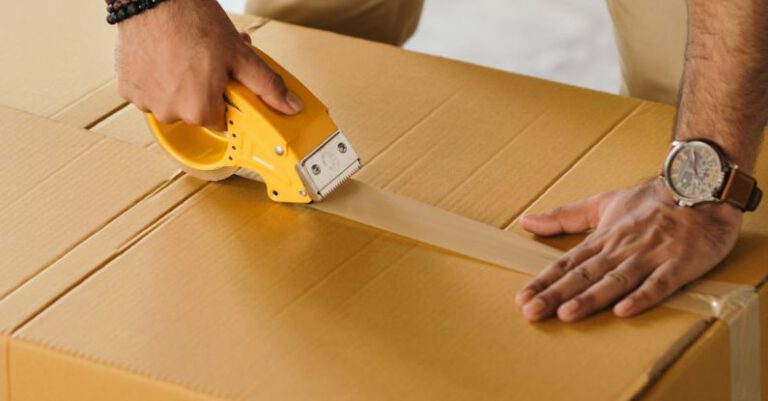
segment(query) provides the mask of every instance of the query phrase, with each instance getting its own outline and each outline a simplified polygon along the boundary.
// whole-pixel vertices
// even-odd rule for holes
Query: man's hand
[[[221,130],[225,128],[223,95],[225,86],[230,79],[235,79],[247,87],[273,108],[285,114],[293,114],[301,110],[301,102],[296,96],[288,92],[280,76],[273,72],[247,45],[247,35],[241,37],[216,0],[168,0],[154,8],[118,24],[119,31],[116,55],[116,65],[120,95],[143,111],[152,113],[162,122],[168,123],[181,120],[191,124],[205,126]]]
[[[733,249],[741,226],[741,211],[729,204],[701,204],[691,208],[676,206],[666,188],[658,179],[653,183],[601,195],[557,209],[545,215],[524,217],[521,222],[524,228],[538,235],[552,235],[593,231],[586,240],[563,255],[517,294],[516,300],[528,320],[539,320],[556,313],[560,319],[568,321],[578,320],[615,303],[614,314],[623,317],[635,315],[657,304],[681,287],[709,271]],[[677,140],[708,139],[722,147],[729,162],[737,164],[742,171],[751,173],[754,168],[761,139],[768,119],[768,2],[761,0],[736,0],[728,1],[688,0],[688,44],[677,119],[674,136]]]
[[[703,204],[692,208],[676,206],[662,182],[658,181],[623,190],[606,193],[556,209],[546,214],[525,216],[521,221],[523,228],[538,235],[546,236],[593,231],[581,244],[568,251],[557,261],[549,266],[517,294],[516,301],[526,318],[533,321],[546,318],[555,313],[562,321],[574,321],[584,318],[621,300],[613,309],[615,315],[625,317],[635,315],[659,303],[678,289],[709,271],[731,251],[737,239],[741,224],[742,212],[728,204]]]

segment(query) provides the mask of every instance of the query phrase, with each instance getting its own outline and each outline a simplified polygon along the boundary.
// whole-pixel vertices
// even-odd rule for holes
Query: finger
[[[603,254],[598,254],[572,269],[565,274],[558,280],[532,299],[523,309],[523,314],[527,319],[532,321],[544,319],[552,315],[559,307],[564,302],[566,302],[589,288],[599,280],[610,270],[614,267],[613,263]]]
[[[596,228],[599,222],[599,203],[597,197],[571,203],[567,205],[556,208],[544,214],[536,215],[527,215],[522,217],[521,224],[524,229],[537,235],[544,236],[548,236],[566,233],[579,233]]]
[[[249,34],[245,32],[241,32],[240,35],[241,39],[245,42],[249,44],[252,44],[252,40]]]
[[[593,238],[588,238],[584,242],[573,248],[564,254],[556,261],[549,265],[530,282],[516,294],[516,304],[521,307],[528,303],[534,296],[544,290],[564,275],[568,271],[579,264],[600,252],[602,248],[601,242]]]
[[[226,130],[226,126],[225,105],[223,96],[219,95],[212,98],[209,103],[211,105],[208,109],[205,126],[213,130],[220,131]]]
[[[135,107],[139,110],[144,113],[149,113],[150,111],[150,110],[145,104],[141,103],[133,103]]]
[[[282,78],[267,66],[268,65],[248,49],[242,56],[238,58],[232,71],[233,78],[237,80],[262,99],[269,106],[282,113],[291,115],[300,112],[302,108],[301,100],[294,94],[288,91]]]
[[[607,307],[622,296],[627,294],[639,286],[643,279],[647,277],[652,267],[647,260],[637,255],[633,255],[617,265],[615,269],[606,272],[603,277],[592,286],[558,308],[557,313],[561,320],[569,322],[579,320]]]
[[[208,127],[212,129],[221,130],[226,129],[225,124],[224,105],[222,95],[219,91],[208,93],[207,99],[203,99],[188,97],[189,101],[182,106],[180,113],[183,121],[191,125]],[[201,93],[205,93],[205,90],[200,90]]]
[[[669,260],[661,265],[650,274],[640,286],[640,287],[625,298],[614,307],[614,314],[620,317],[629,317],[640,313],[659,303],[670,295],[682,285],[683,281],[678,276],[679,264],[673,260]]]
[[[162,108],[158,110],[152,110],[152,112],[155,117],[160,123],[167,124],[171,124],[176,122],[180,120],[180,117],[174,112],[168,109]]]

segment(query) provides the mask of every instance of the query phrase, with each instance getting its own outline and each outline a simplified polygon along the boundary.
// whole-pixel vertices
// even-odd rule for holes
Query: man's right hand
[[[230,78],[236,80],[248,88],[274,109],[285,114],[295,114],[303,108],[300,99],[287,90],[281,77],[271,70],[249,47],[250,38],[246,35],[240,35],[216,0],[167,0],[154,8],[118,24],[118,42],[116,52],[116,67],[120,95],[145,112],[152,112],[159,121],[169,123],[181,120],[190,124],[225,130],[223,92]]]

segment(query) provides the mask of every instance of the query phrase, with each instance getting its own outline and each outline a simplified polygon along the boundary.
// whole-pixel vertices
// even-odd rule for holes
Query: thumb
[[[544,236],[550,236],[560,234],[571,234],[584,232],[597,227],[600,218],[599,211],[599,202],[595,197],[571,203],[554,209],[544,214],[536,215],[526,215],[522,217],[520,223],[524,229],[537,235]]]
[[[279,112],[290,115],[296,114],[302,110],[303,105],[300,99],[286,88],[285,84],[281,76],[276,73],[262,60],[254,53],[248,49],[243,55],[237,58],[232,73],[233,78],[241,83],[258,96],[268,105]]]

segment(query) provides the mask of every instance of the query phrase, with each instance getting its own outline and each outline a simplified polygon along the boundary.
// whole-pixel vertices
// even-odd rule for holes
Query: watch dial
[[[674,190],[684,197],[696,200],[709,200],[714,197],[722,185],[724,174],[720,158],[717,152],[707,144],[700,142],[688,142],[682,146],[672,159],[668,174],[669,180]]]

